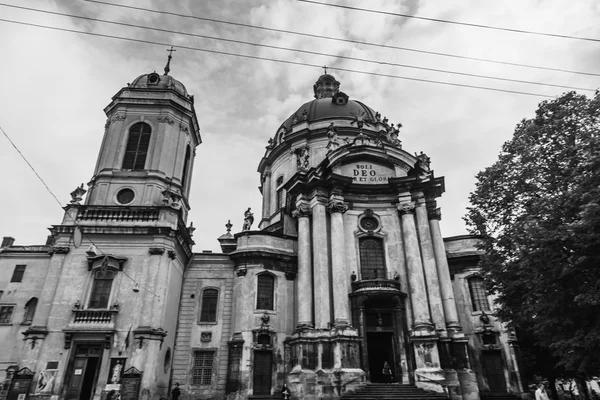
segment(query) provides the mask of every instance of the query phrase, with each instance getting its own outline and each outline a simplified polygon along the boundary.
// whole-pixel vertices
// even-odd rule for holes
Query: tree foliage
[[[470,205],[465,219],[472,233],[484,236],[481,247],[484,251],[481,266],[489,289],[497,295],[498,317],[532,332],[538,345],[549,348],[562,367],[578,373],[597,374],[600,368],[600,92],[591,99],[571,91],[554,100],[541,102],[534,118],[522,120],[517,126],[512,139],[504,144],[498,159],[494,164],[477,174],[476,190],[470,195]]]

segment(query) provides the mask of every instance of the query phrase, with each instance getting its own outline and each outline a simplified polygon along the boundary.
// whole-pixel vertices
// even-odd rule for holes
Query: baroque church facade
[[[372,109],[339,90],[340,83],[330,74],[322,74],[313,86],[314,99],[300,106],[277,130],[258,165],[263,202],[262,216],[252,228],[253,214],[248,209],[243,232],[230,233],[231,225],[219,239],[223,253],[192,252],[194,227],[188,223],[189,193],[194,161],[201,137],[193,96],[169,73],[168,63],[164,74],[143,74],[118,92],[104,111],[108,117],[97,163],[87,189],[77,188],[60,224],[53,226],[46,245],[21,247],[5,236],[0,249],[0,399],[155,399],[168,398],[177,382],[183,399],[250,399],[281,398],[286,387],[291,399],[332,399],[365,389],[367,384],[388,381],[437,393],[455,400],[477,400],[491,393],[524,393],[516,336],[495,318],[478,269],[477,237],[466,236],[443,238],[440,228],[441,213],[435,201],[445,191],[444,178],[435,176],[427,156],[403,150],[398,128]]]

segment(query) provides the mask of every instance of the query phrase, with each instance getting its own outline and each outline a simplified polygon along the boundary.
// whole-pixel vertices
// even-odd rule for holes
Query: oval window
[[[127,204],[131,203],[134,199],[135,195],[134,191],[128,188],[127,188],[120,190],[117,194],[117,199],[118,203],[123,204]]]

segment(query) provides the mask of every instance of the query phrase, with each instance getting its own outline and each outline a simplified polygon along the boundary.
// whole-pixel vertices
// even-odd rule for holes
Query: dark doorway
[[[482,354],[482,362],[484,373],[486,377],[490,392],[506,392],[507,390],[502,359],[501,355],[499,351],[484,351]]]
[[[66,400],[90,400],[93,396],[94,389],[96,384],[102,352],[102,345],[76,345],[75,354],[72,361],[69,374],[70,378],[67,391]]]
[[[272,377],[272,352],[268,351],[255,351],[254,356],[253,395],[271,395]]]
[[[394,369],[394,353],[392,341],[393,339],[393,332],[367,332],[367,341],[368,363],[371,382],[386,382],[386,380],[382,373],[384,362],[388,363],[391,369],[392,375],[392,381],[396,381],[396,372]]]

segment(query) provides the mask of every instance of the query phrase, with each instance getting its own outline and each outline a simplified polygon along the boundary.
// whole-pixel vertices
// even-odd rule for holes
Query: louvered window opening
[[[479,277],[473,277],[468,279],[468,283],[470,292],[473,309],[473,311],[490,311],[490,307],[487,299],[487,295],[485,290],[483,278]]]
[[[274,277],[267,275],[259,275],[257,284],[258,288],[257,299],[257,309],[270,310],[274,310]]]
[[[369,279],[386,278],[386,271],[383,247],[383,241],[376,238],[364,238],[360,240],[360,251],[361,279],[365,280]]]
[[[206,289],[203,293],[202,302],[202,306],[200,318],[200,322],[216,322],[217,307],[218,301],[218,291],[214,289]]]
[[[213,363],[214,356],[214,352],[200,351],[195,353],[193,369],[192,374],[192,385],[210,385],[211,383]]]
[[[122,169],[140,170],[144,170],[150,139],[151,129],[149,125],[144,123],[137,123],[130,128],[128,142],[127,144],[123,161]]]

